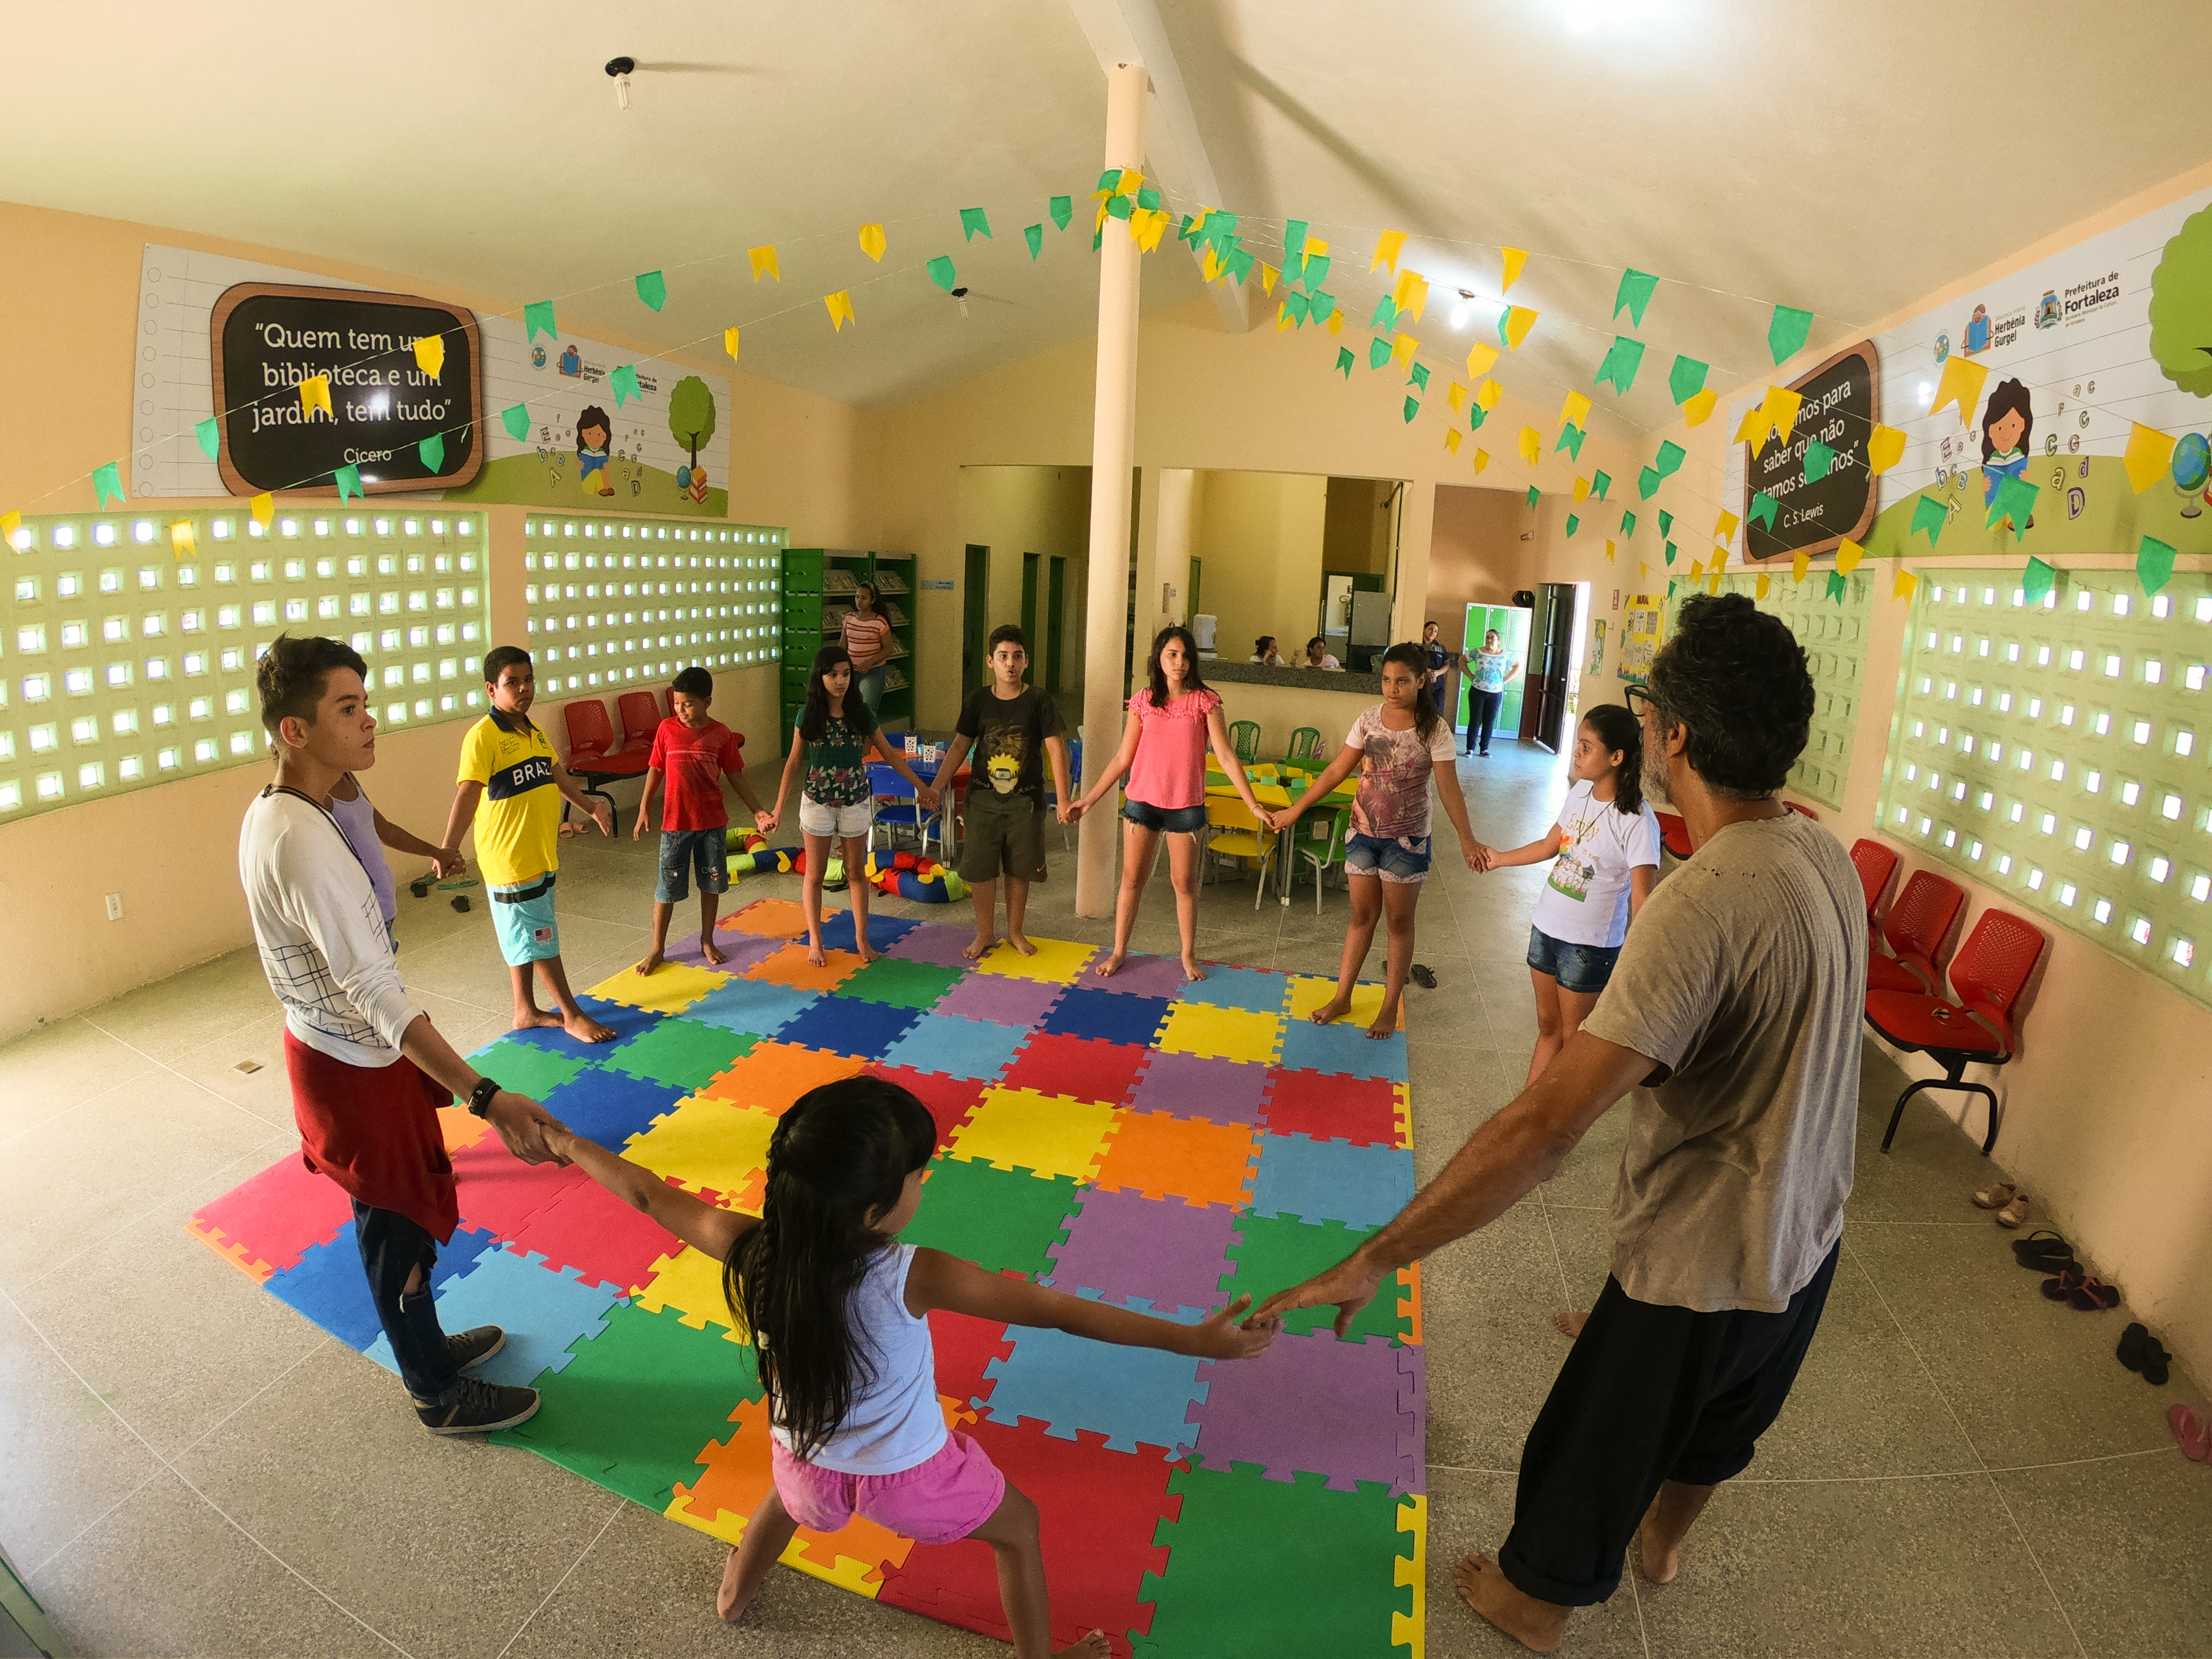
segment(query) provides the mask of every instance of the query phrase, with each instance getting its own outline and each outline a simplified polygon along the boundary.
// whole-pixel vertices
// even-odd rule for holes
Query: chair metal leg
[[[1942,1078],[1921,1079],[1910,1085],[1898,1097],[1879,1150],[1884,1154],[1889,1152],[1905,1105],[1913,1095],[1923,1090],[1952,1089],[1985,1098],[1989,1108],[1989,1121],[1982,1152],[1985,1158],[1991,1156],[1997,1131],[1997,1102],[1993,1089],[1985,1085],[1965,1080],[1962,1076],[1966,1060],[1947,1063],[1947,1075]]]

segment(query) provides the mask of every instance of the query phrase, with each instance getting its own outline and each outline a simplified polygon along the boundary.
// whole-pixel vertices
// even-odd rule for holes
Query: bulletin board
[[[1662,643],[1667,612],[1665,597],[1655,594],[1634,594],[1627,598],[1620,623],[1617,675],[1623,681],[1639,684],[1645,681],[1653,659]]]

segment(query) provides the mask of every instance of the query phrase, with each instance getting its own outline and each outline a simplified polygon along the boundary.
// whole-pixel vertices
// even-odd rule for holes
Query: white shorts
[[[840,805],[823,804],[802,793],[799,804],[799,826],[807,836],[863,839],[869,836],[874,817],[873,801]]]

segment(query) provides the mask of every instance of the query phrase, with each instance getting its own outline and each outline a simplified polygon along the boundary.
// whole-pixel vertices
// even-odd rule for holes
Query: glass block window
[[[1798,793],[1840,811],[1846,787],[1871,614],[1872,581],[1864,573],[1846,576],[1841,602],[1827,598],[1826,572],[1812,570],[1803,583],[1796,583],[1785,570],[1770,573],[1768,596],[1757,598],[1758,573],[1723,574],[1717,591],[1753,597],[1759,611],[1781,617],[1805,650],[1817,697],[1807,745],[1790,775],[1790,787]],[[1942,635],[1928,654],[1933,660],[1956,665],[1961,659],[1950,649],[1950,635]],[[1674,617],[1691,593],[1707,589],[1684,580],[1671,605]]]
[[[0,823],[214,769],[268,763],[253,684],[257,660],[278,632],[344,637],[366,659],[377,718],[387,729],[473,716],[483,710],[483,687],[457,663],[478,660],[489,644],[489,526],[481,514],[334,516],[319,502],[313,510],[280,510],[265,530],[243,507],[179,514],[27,516],[0,558],[6,570],[0,631]]]
[[[680,668],[695,665],[721,672],[778,661],[781,564],[787,534],[778,527],[580,514],[530,515],[525,521],[524,585],[527,637],[541,690],[567,694],[662,685]]]
[[[2197,942],[2212,936],[2212,791],[2197,735],[2206,721],[2208,664],[2212,664],[2212,575],[2179,573],[2148,602],[2128,570],[2061,572],[2058,587],[2038,605],[2027,604],[2015,572],[1945,568],[1941,584],[1925,575],[1915,598],[1878,821],[1885,830],[1992,886],[1999,902],[2070,929],[2210,1006],[2212,974],[2197,966]],[[1950,651],[1953,635],[1994,642],[1988,657]],[[1971,861],[1954,838],[1986,841],[1985,857]],[[1945,675],[1956,678],[1960,695],[1944,697]]]

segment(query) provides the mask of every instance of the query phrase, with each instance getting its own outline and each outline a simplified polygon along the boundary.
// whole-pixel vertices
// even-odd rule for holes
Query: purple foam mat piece
[[[664,951],[664,959],[709,971],[737,976],[784,946],[786,940],[766,939],[718,927],[715,942],[726,958],[721,964],[709,963],[700,949],[698,935],[696,932],[678,941],[672,941]]]
[[[1206,1397],[1192,1407],[1187,1419],[1197,1428],[1194,1451],[1209,1468],[1226,1469],[1233,1461],[1263,1464],[1267,1479],[1288,1483],[1299,1472],[1322,1474],[1328,1488],[1351,1492],[1360,1480],[1388,1482],[1395,1495],[1425,1490],[1425,1376],[1422,1349],[1372,1338],[1356,1343],[1339,1340],[1325,1328],[1305,1335],[1280,1334],[1265,1352],[1251,1359],[1201,1364],[1200,1380],[1208,1385]]]
[[[1257,1127],[1270,1083],[1267,1066],[1206,1056],[1156,1052],[1139,1077],[1129,1103],[1133,1109],[1220,1123]]]
[[[1087,988],[1160,998],[1174,998],[1179,994],[1186,982],[1178,957],[1132,953],[1112,978],[1102,979],[1094,972],[1085,971],[1080,982]]]
[[[1137,1193],[1084,1188],[1079,1210],[1065,1222],[1068,1242],[1047,1247],[1054,1264],[1048,1284],[1067,1292],[1094,1291],[1109,1303],[1139,1297],[1158,1309],[1225,1307],[1231,1293],[1220,1290],[1217,1263],[1226,1268],[1227,1251],[1243,1241],[1235,1225],[1236,1212],[1224,1205],[1200,1206],[1152,1200]]]
[[[1041,1024],[1066,988],[1058,984],[1024,980],[997,975],[969,975],[935,1005],[934,1012],[1026,1029]]]
[[[963,948],[977,937],[973,928],[926,921],[914,927],[882,952],[890,957],[959,969],[973,967],[973,963],[963,954]]]

